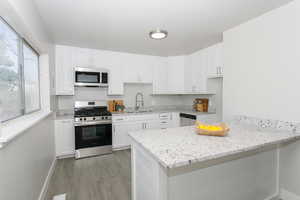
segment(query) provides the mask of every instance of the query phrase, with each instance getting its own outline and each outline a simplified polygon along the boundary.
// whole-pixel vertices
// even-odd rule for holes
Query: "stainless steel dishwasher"
[[[188,114],[184,113],[180,113],[180,124],[181,128],[183,126],[191,126],[195,125],[195,124],[197,117],[196,115]]]

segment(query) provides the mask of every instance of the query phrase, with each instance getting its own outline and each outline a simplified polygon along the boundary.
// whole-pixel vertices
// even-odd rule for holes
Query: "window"
[[[40,98],[39,79],[39,72],[38,68],[39,62],[38,58],[39,58],[37,53],[25,43],[23,45],[24,71],[24,79],[25,99],[25,113],[29,113],[40,109]]]
[[[0,105],[2,109],[0,121],[6,121],[17,117],[40,109],[39,73],[39,55],[16,33],[0,16]]]

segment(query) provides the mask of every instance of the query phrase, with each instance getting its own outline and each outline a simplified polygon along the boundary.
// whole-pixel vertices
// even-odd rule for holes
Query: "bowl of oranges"
[[[207,124],[197,121],[196,124],[196,133],[200,135],[217,136],[227,136],[230,129],[229,128],[225,123],[215,124],[217,125],[211,125]]]

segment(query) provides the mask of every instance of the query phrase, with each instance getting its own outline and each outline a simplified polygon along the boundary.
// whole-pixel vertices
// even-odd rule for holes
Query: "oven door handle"
[[[107,125],[112,124],[112,121],[110,120],[104,120],[106,121],[96,122],[82,122],[84,123],[80,122],[76,123],[75,121],[74,125],[76,127],[84,126],[99,125]]]

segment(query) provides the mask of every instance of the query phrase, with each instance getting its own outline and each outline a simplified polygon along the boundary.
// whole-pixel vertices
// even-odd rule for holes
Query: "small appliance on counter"
[[[109,112],[124,112],[125,109],[124,102],[123,100],[109,100],[108,103],[108,108]]]
[[[75,104],[74,118],[75,134],[75,157],[76,159],[93,156],[112,153],[112,122],[111,113],[107,110],[106,101],[76,101]]]
[[[209,99],[203,98],[196,98],[194,101],[193,107],[195,111],[200,112],[208,112],[209,103]]]

